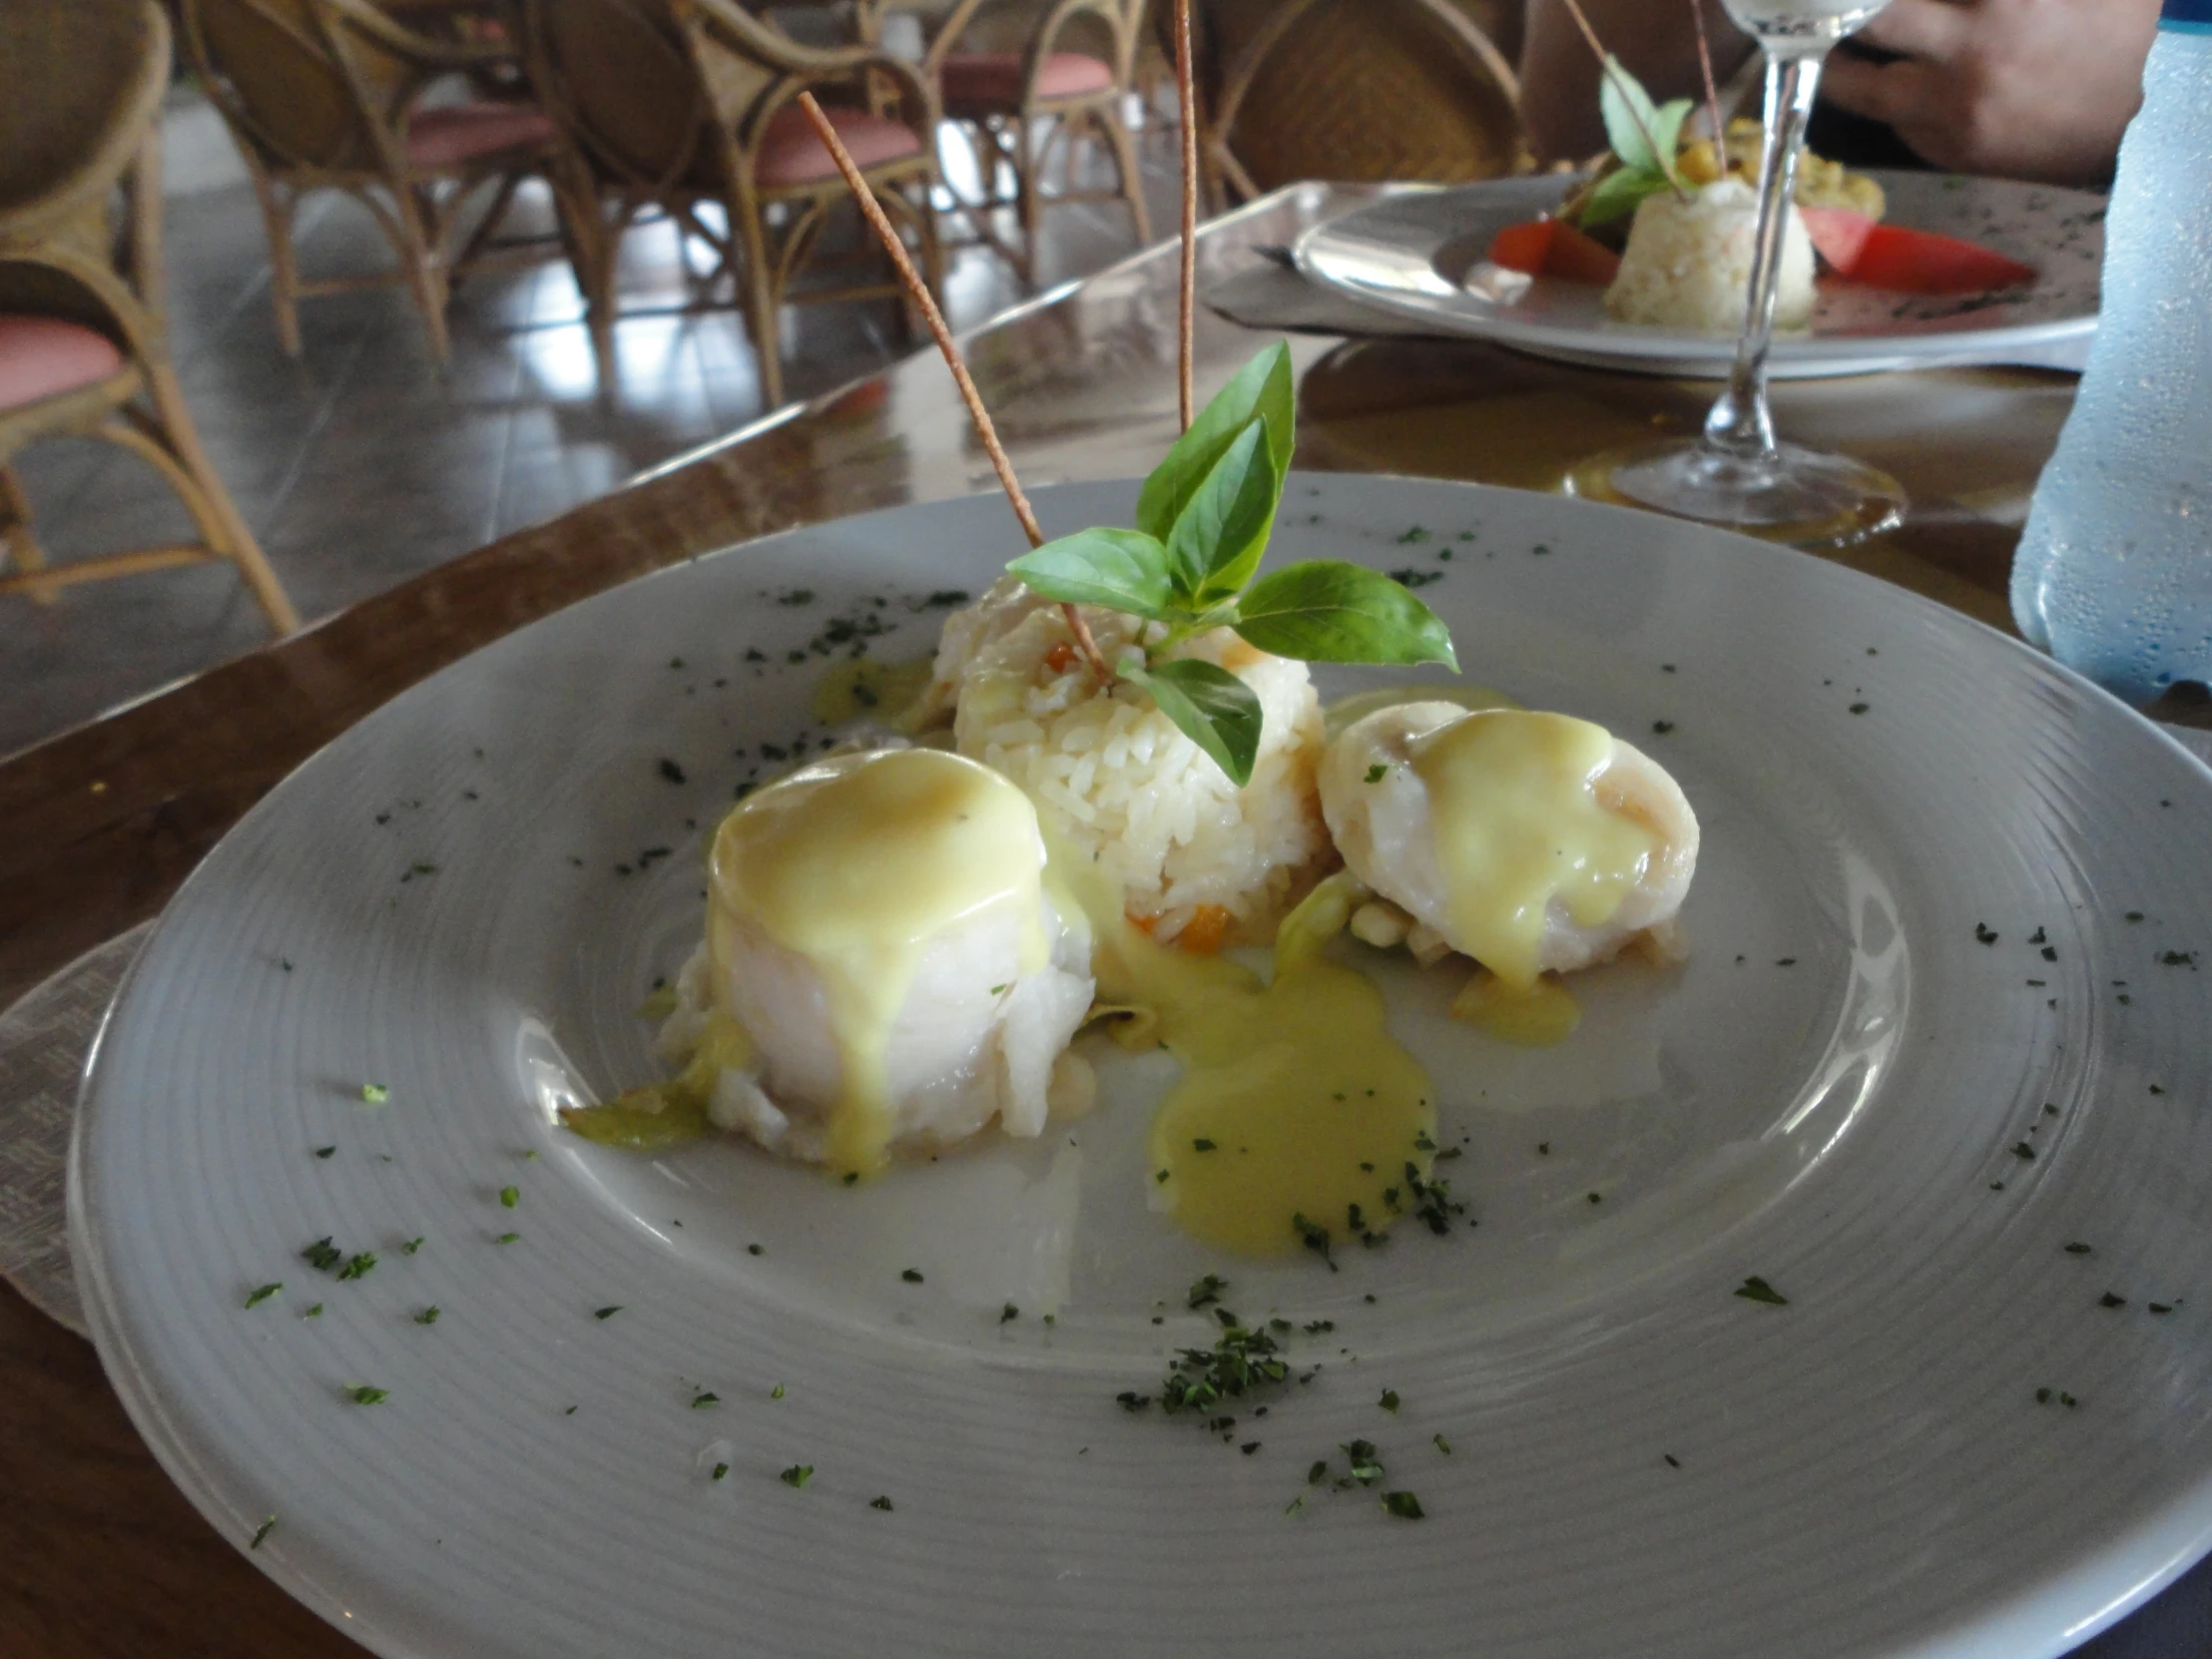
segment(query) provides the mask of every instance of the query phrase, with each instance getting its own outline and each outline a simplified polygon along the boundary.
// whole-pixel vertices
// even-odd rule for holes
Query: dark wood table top
[[[194,865],[247,809],[308,755],[397,693],[472,650],[586,596],[705,551],[797,524],[994,487],[943,368],[930,353],[747,429],[544,525],[510,536],[314,627],[2,763],[0,777],[0,1007],[89,948],[158,911]],[[0,1288],[0,1654],[64,1659],[214,1652],[300,1659],[360,1652],[345,1636],[285,1597],[192,1509],[143,1447],[87,1345]],[[1476,343],[1301,336],[1292,342],[1301,381],[1300,466],[1445,476],[1546,489],[1576,457],[1629,436],[1696,428],[1713,387],[1546,363]],[[1992,368],[1779,386],[1777,421],[1793,438],[1859,452],[1900,476],[1916,505],[1904,529],[1837,557],[2005,628],[2005,574],[2026,497],[2072,401],[2070,375]],[[971,367],[1025,483],[1137,475],[1148,469],[1175,434],[1175,253],[1165,246],[1000,319],[967,340]],[[1202,232],[1201,288],[1358,197],[1311,185],[1280,192]],[[1262,336],[1208,312],[1197,329],[1202,397],[1262,344]],[[2202,1587],[2195,1603],[2165,1597],[2091,1650],[2163,1615],[2181,1638],[2204,1628]],[[2205,1652],[2161,1643],[2121,1655]]]

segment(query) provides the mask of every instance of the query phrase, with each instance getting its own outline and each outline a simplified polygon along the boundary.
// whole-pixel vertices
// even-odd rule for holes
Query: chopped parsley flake
[[[909,1268],[901,1271],[900,1277],[903,1282],[911,1284],[920,1284],[924,1282],[924,1275],[916,1269]]]
[[[711,1391],[701,1391],[693,1397],[689,1403],[691,1408],[696,1409],[711,1407],[720,1403],[719,1395]]]
[[[2127,1299],[2107,1290],[2100,1298],[2098,1306],[2107,1309],[2116,1309],[2126,1306]]]
[[[1394,1389],[1384,1389],[1380,1396],[1379,1403],[1382,1409],[1394,1414],[1400,1409],[1400,1397]]]
[[[1440,1454],[1452,1455],[1452,1448],[1447,1438],[1440,1432],[1432,1436],[1433,1443]]]
[[[758,1243],[748,1244],[747,1250],[748,1254],[754,1256],[761,1256],[765,1254],[765,1248]]]
[[[326,1274],[344,1260],[346,1255],[327,1239],[318,1239],[297,1254],[308,1266]]]
[[[493,1242],[500,1245],[504,1245],[519,1241],[521,1234],[512,1231],[496,1236]]]
[[[322,1304],[318,1302],[306,1309],[302,1315],[302,1319],[319,1317],[322,1313]]]
[[[2063,1247],[2065,1253],[2072,1255],[2086,1255],[2091,1253],[2092,1247],[2086,1243],[2080,1242],[2072,1242]]]
[[[1395,1518],[1414,1520],[1424,1518],[1424,1513],[1416,1495],[1409,1491],[1398,1490],[1384,1493],[1382,1499],[1384,1510]]]
[[[417,1253],[424,1241],[420,1235],[403,1243],[399,1247],[402,1254],[411,1256]]]
[[[327,1145],[313,1149],[313,1156],[320,1160],[326,1160],[332,1157],[336,1149],[335,1145]]]
[[[501,1188],[498,1194],[498,1200],[502,1207],[509,1209],[515,1209],[519,1202],[519,1191],[517,1187],[511,1185]]]
[[[1655,735],[1665,735],[1672,732],[1675,728],[1675,722],[1663,720],[1655,720],[1652,724],[1652,730]]]
[[[2024,1161],[2032,1161],[2035,1157],[2034,1151],[2025,1141],[2015,1143],[2010,1149],[2012,1155]]]
[[[388,1396],[388,1391],[383,1388],[370,1385],[356,1385],[347,1390],[348,1395],[353,1402],[360,1405],[368,1405],[384,1402]]]
[[[1679,1469],[1682,1465],[1677,1457],[1670,1453],[1662,1453],[1663,1459],[1670,1467]]]
[[[356,1281],[365,1277],[378,1264],[374,1252],[363,1252],[348,1257],[335,1276],[341,1281]]]
[[[868,1506],[872,1509],[889,1512],[894,1508],[892,1502],[887,1495],[879,1495],[871,1500]]]
[[[780,1382],[772,1386],[770,1393],[771,1400],[779,1400],[785,1397],[786,1393],[785,1385]]]
[[[730,1464],[726,1462],[717,1462],[712,1470],[711,1479],[719,1481],[725,1478],[730,1470]]]
[[[1787,1299],[1779,1293],[1761,1276],[1749,1276],[1733,1294],[1740,1298],[1779,1307],[1787,1305]]]
[[[1389,769],[1387,765],[1382,763],[1378,763],[1371,766],[1366,773],[1364,782],[1371,785],[1378,783],[1386,775]]]
[[[1015,1304],[1008,1302],[1003,1305],[998,1323],[1002,1325],[1019,1318],[1019,1309]]]
[[[282,1290],[282,1282],[273,1282],[259,1287],[250,1294],[244,1304],[245,1308],[252,1309]]]
[[[1217,1275],[1209,1273],[1193,1283],[1187,1295],[1187,1307],[1195,1310],[1220,1302],[1221,1294],[1229,1288],[1228,1282]]]
[[[427,1307],[413,1317],[414,1323],[424,1326],[434,1325],[438,1321],[441,1311],[439,1307],[433,1305]]]
[[[664,757],[659,760],[657,769],[660,777],[671,784],[682,785],[688,781],[685,771],[675,760]]]
[[[623,1310],[623,1305],[612,1305],[595,1310],[594,1315],[595,1319],[605,1321]]]
[[[271,1514],[261,1523],[252,1536],[249,1549],[258,1549],[278,1523],[276,1515]]]
[[[783,1470],[778,1476],[783,1482],[795,1488],[804,1488],[815,1471],[812,1465],[796,1464]]]
[[[1976,921],[1974,928],[1974,938],[1987,947],[1998,941],[1999,935],[1988,927],[1984,922]]]
[[[364,1083],[360,1091],[361,1099],[367,1104],[383,1104],[389,1099],[389,1091],[387,1086],[373,1083]]]
[[[1217,1150],[1217,1143],[1209,1138],[1194,1138],[1192,1143],[1194,1151],[1202,1153],[1208,1153]]]
[[[1331,1254],[1332,1237],[1329,1229],[1324,1225],[1310,1221],[1300,1212],[1292,1218],[1292,1226],[1305,1248],[1319,1254],[1334,1272],[1339,1270]]]

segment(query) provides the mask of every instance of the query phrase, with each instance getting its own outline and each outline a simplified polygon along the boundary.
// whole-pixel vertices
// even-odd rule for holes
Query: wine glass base
[[[1566,494],[1637,507],[1807,548],[1844,546],[1898,526],[1903,520],[1908,497],[1892,476],[1851,458],[1783,444],[1767,455],[1738,457],[1694,440],[1674,440],[1604,453],[1581,463],[1565,479]]]

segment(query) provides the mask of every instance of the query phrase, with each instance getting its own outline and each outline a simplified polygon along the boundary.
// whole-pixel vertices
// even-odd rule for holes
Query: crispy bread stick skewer
[[[1702,0],[1689,0],[1692,15],[1717,169],[1724,177],[1727,171],[1723,118],[1717,93]]]
[[[908,294],[921,312],[953,376],[977,432],[1017,518],[1033,549],[1046,541],[937,304],[913,267],[901,241],[835,131],[811,93],[801,92],[797,101],[833,159],[861,211],[892,262]],[[1112,685],[1115,678],[1102,656],[1086,622],[1073,604],[1061,605],[1081,653],[1101,685]]]
[[[1181,140],[1181,249],[1179,308],[1179,408],[1182,428],[1189,429],[1195,414],[1194,374],[1195,247],[1197,180],[1197,122],[1190,0],[1175,0],[1174,19]]]

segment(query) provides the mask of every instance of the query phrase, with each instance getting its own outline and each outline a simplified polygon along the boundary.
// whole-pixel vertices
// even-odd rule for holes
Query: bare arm
[[[1578,160],[1605,149],[1606,140],[1598,108],[1599,64],[1563,0],[1528,0],[1520,69],[1523,121],[1529,143],[1539,161]],[[1604,46],[1658,99],[1703,96],[1689,0],[1582,0],[1582,9]],[[1717,78],[1727,79],[1753,49],[1749,40],[1737,31],[1716,0],[1701,0]]]
[[[2060,184],[2095,184],[2110,177],[2121,133],[2139,105],[2142,69],[2156,29],[2160,0],[1897,0],[1860,38],[1905,57],[1885,65],[1839,56],[1831,64],[1823,89],[1835,105],[1890,124],[1916,153],[1939,167]]]

